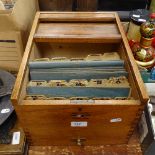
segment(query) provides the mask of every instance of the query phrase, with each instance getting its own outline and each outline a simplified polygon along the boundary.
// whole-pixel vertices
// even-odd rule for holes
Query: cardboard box
[[[0,29],[0,68],[2,68],[13,71],[17,71],[19,67],[22,57],[24,50],[28,37],[32,22],[34,18],[36,12],[38,8],[38,5],[36,0],[17,0],[13,8],[8,10],[0,10],[0,22],[1,20]]]

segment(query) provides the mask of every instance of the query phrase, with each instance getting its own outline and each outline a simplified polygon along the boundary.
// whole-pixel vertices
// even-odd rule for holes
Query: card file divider
[[[90,81],[88,80],[95,79],[108,79],[112,77],[124,77],[128,78],[128,72],[125,70],[124,65],[124,61],[122,60],[96,61],[80,61],[82,60],[76,61],[45,61],[40,61],[36,60],[38,61],[31,61],[29,62],[30,74],[30,80],[44,80],[48,82],[48,81],[53,80],[64,80],[69,81],[73,79],[75,80],[78,79],[84,79]],[[131,89],[130,86],[122,87],[118,86],[112,87],[78,87],[60,87],[40,86],[42,87],[28,85],[27,90],[27,95],[33,96],[34,95],[45,95],[46,97],[65,98],[77,97],[100,98],[117,98],[115,97],[125,98],[130,96]]]

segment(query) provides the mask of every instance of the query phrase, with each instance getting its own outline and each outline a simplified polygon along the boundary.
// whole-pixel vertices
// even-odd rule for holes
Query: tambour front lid
[[[131,11],[129,15],[131,20],[132,20],[134,24],[139,25],[140,25],[148,20],[149,20],[149,11],[145,9],[139,9]]]

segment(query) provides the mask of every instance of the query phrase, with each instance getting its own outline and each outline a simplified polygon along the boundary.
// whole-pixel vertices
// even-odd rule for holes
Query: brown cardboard
[[[19,66],[24,52],[24,50],[28,37],[31,27],[32,22],[34,18],[36,12],[38,8],[38,5],[37,0],[17,0],[12,9],[6,10],[0,10],[0,40],[4,40],[1,42],[0,43],[0,68],[9,70],[18,71]],[[16,43],[11,43],[7,42],[10,40],[15,42]]]
[[[28,24],[29,26],[31,22],[32,23],[35,14],[37,10],[37,1],[35,0],[17,0],[12,10],[0,10],[0,20],[1,22],[0,27],[0,31],[4,31],[15,30],[13,31],[22,30],[27,30]]]

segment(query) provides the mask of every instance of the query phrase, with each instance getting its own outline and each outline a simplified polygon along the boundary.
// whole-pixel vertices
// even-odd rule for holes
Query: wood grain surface
[[[30,146],[29,153],[29,155],[142,155],[141,148],[139,143],[138,134],[136,131],[131,138],[128,144],[126,146],[125,144],[121,145],[111,145],[93,146],[87,146],[83,147],[73,146],[41,146],[43,147],[37,146]]]
[[[77,21],[82,22],[94,22],[92,23],[99,22],[114,22],[115,20],[115,13],[113,12],[94,12],[96,13],[90,12],[76,12],[76,14],[75,16],[75,12],[52,12],[52,15],[51,12],[41,12],[39,18],[40,21],[43,22],[50,22],[48,21],[55,22],[55,21],[59,22],[57,21],[70,22],[68,21],[73,22]]]
[[[95,105],[97,104],[91,105],[63,105],[57,104],[59,105],[48,105],[44,106],[40,105],[35,106],[33,105],[18,106],[16,109],[21,126],[23,127],[26,134],[28,140],[31,145],[38,145],[42,146],[47,145],[77,145],[77,139],[85,139],[84,143],[85,145],[122,144],[127,144],[130,136],[133,132],[135,124],[134,125],[135,120],[137,123],[139,105],[128,105],[124,106],[118,105]],[[89,123],[87,127],[75,128],[77,127],[71,127],[71,122],[75,122],[80,121]],[[117,123],[110,123],[111,118],[122,118],[122,121]],[[88,114],[88,117],[82,117],[78,118],[72,116],[75,114],[78,115]]]
[[[119,32],[116,24],[98,23],[55,23],[40,23],[34,37],[35,41],[40,42],[113,42],[113,43],[122,41],[121,40],[121,36]]]

